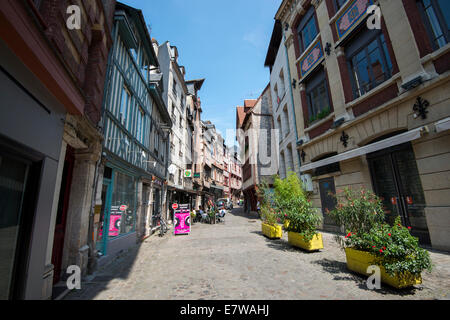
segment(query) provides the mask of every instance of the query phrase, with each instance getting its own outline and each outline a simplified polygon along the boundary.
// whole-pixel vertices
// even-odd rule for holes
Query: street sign
[[[192,170],[184,170],[184,177],[187,178],[191,178],[192,176]]]
[[[119,208],[120,211],[126,211],[128,207],[125,205],[121,205]]]
[[[178,204],[174,203],[172,206],[173,211],[174,210],[178,209]]]

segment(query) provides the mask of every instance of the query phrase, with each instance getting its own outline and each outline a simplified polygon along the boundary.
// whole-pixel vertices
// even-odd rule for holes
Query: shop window
[[[299,38],[301,52],[304,52],[307,48],[312,42],[318,34],[318,28],[316,24],[314,7],[312,6],[307,12],[301,21],[297,29]]]
[[[351,43],[347,45],[345,50],[351,77],[354,98],[358,98],[387,80],[392,76],[392,63],[388,51],[385,38],[381,30],[376,32],[363,28],[362,31],[353,39]]]
[[[446,0],[419,0],[418,3],[422,16],[433,47],[436,50],[444,46],[450,42],[450,1]]]
[[[309,124],[311,124],[326,117],[331,111],[331,107],[328,86],[324,70],[321,68],[306,81],[306,92],[308,108],[308,112],[307,119],[309,120]]]
[[[135,231],[135,226],[136,214],[135,207],[136,185],[134,177],[130,176],[118,171],[114,171],[114,183],[111,206],[109,236],[113,238],[122,235]]]

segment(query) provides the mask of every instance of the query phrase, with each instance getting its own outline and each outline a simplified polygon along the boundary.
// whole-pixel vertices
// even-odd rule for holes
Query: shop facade
[[[296,122],[299,138],[296,144],[301,161],[300,171],[312,195],[314,205],[323,217],[323,230],[339,231],[325,212],[335,207],[336,201],[329,193],[337,193],[345,187],[357,190],[365,188],[373,191],[383,199],[388,223],[399,215],[404,225],[411,227],[411,233],[419,238],[421,243],[440,250],[450,250],[450,186],[448,182],[450,145],[449,133],[450,99],[450,40],[445,34],[436,42],[436,30],[446,29],[449,23],[443,14],[443,2],[435,1],[427,7],[426,15],[422,1],[408,0],[378,2],[382,14],[379,28],[372,29],[366,28],[368,16],[365,9],[373,2],[350,0],[336,5],[335,1],[301,1],[301,5],[290,0],[284,0],[276,15],[285,27],[283,31],[291,70],[295,70],[294,104],[296,108]],[[307,39],[300,36],[306,29],[314,31]]]
[[[161,94],[161,74],[149,72],[151,68],[156,70],[159,64],[141,11],[117,2],[114,19],[113,36],[113,48],[110,52],[104,98],[103,129],[104,138],[101,165],[101,178],[97,188],[95,224],[96,232],[96,246],[99,264],[107,263],[119,252],[135,245],[153,231],[153,216],[161,210],[167,166],[168,152],[168,134],[162,127],[168,127],[172,124]]]

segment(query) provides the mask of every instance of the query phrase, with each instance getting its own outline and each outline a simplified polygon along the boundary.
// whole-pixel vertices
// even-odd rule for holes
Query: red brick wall
[[[59,55],[71,76],[77,89],[82,91],[85,98],[85,115],[96,125],[101,118],[101,108],[105,75],[109,49],[112,47],[111,30],[113,16],[110,11],[104,12],[102,1],[98,0],[81,0],[83,7],[81,11],[81,32],[84,37],[84,41],[80,41],[78,34],[79,30],[69,30],[66,26],[66,22],[69,16],[66,11],[68,6],[74,4],[79,4],[72,0],[42,0],[41,4],[39,8],[39,13],[48,26],[44,31],[49,41],[53,44],[56,51]],[[94,25],[99,24],[102,12],[105,18],[103,26],[103,31],[93,29]],[[78,57],[79,63],[77,60],[66,41],[71,42]],[[110,3],[109,10],[115,7],[115,0]],[[68,40],[64,35],[62,30],[68,34]],[[104,37],[107,39],[106,46],[103,41]],[[94,6],[100,9],[95,11]]]
[[[309,132],[309,138],[312,139],[319,136],[329,130],[332,126],[334,122],[334,120],[332,119],[330,119],[319,126],[310,131]]]
[[[395,83],[390,86],[384,89],[376,94],[356,105],[352,107],[354,116],[357,117],[395,98],[398,96],[398,87]]]
[[[434,65],[437,73],[440,74],[441,74],[449,70],[450,70],[450,52],[448,52],[440,57],[434,61]]]

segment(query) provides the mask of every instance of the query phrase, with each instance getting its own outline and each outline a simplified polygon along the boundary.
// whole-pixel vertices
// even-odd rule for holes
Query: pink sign
[[[184,234],[189,234],[191,230],[190,210],[190,206],[188,205],[179,205],[177,210],[175,210],[174,215],[174,233],[175,235]]]
[[[121,219],[121,215],[111,215],[110,217],[109,236],[118,236],[119,234],[120,225]]]

